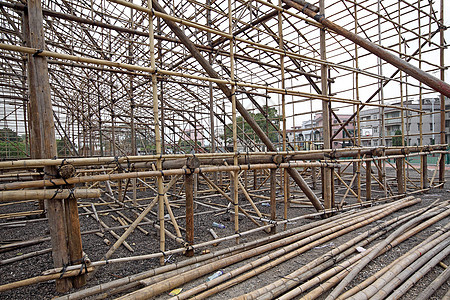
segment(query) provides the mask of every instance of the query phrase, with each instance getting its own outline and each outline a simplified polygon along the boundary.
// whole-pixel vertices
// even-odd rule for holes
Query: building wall
[[[404,124],[402,127],[401,110],[396,108],[384,108],[385,124],[385,136],[386,146],[392,146],[392,136],[395,135],[395,131],[403,129],[407,145],[420,145],[420,116],[415,111],[404,111]],[[439,99],[434,98],[430,99],[423,99],[422,110],[426,112],[422,117],[422,145],[439,143],[440,117],[438,113],[440,109]],[[361,122],[362,146],[372,147],[381,145],[381,108],[361,110],[360,116]],[[406,107],[418,110],[420,109],[420,104],[416,103],[403,104]],[[433,114],[430,112],[436,112]]]

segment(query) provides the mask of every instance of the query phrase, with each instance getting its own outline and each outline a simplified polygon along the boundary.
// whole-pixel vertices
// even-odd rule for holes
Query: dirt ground
[[[290,273],[306,263],[374,226],[376,224],[370,224],[306,252],[264,273],[215,295],[210,299],[229,299],[266,285]],[[0,266],[0,285],[39,275],[43,271],[51,269],[53,264],[50,253]],[[361,272],[352,284],[356,284],[391,262],[435,232],[439,228],[448,223],[450,219],[447,217],[374,260]],[[151,259],[135,262],[111,264],[101,267],[99,272],[88,282],[87,287],[114,280],[159,266],[159,259]],[[5,226],[0,227],[0,240],[2,244],[41,237],[48,237],[47,221],[29,217],[24,225],[11,227]],[[122,246],[114,253],[113,258],[139,255],[158,252],[159,242],[156,230],[150,224],[141,227],[149,232],[148,236],[137,230],[126,240],[135,252],[131,252]],[[212,240],[208,231],[214,221],[225,225],[225,229],[215,228],[216,233],[221,237],[234,234],[234,226],[229,213],[210,213],[195,215],[195,243]],[[59,295],[55,290],[54,282],[50,281],[0,293],[0,299],[50,299]],[[450,200],[450,171],[446,172],[446,186],[442,189],[436,189],[424,194],[416,195],[423,200],[418,204],[399,211],[383,219],[386,220],[416,209],[427,206],[437,200]],[[92,261],[100,260],[109,248],[98,235],[84,234],[82,238],[84,251]],[[402,299],[412,299],[444,270],[439,264],[407,292]],[[50,240],[38,244],[0,253],[0,261],[50,247]],[[36,203],[26,202],[21,204],[0,206],[0,214],[22,211],[37,210]],[[100,228],[97,221],[80,209],[81,232]],[[298,205],[293,205],[289,210],[289,218],[309,213],[314,213],[314,209]],[[111,217],[116,212],[100,212],[103,208],[98,208],[100,218],[110,227],[121,225]],[[222,199],[204,197],[197,200],[206,205],[213,203],[226,205],[226,200]],[[253,224],[244,217],[240,217],[240,232],[254,228]],[[448,281],[430,299],[441,299],[449,288]],[[268,235],[264,232],[261,232],[240,238],[242,243]],[[182,286],[186,290],[205,281],[208,275]],[[260,198],[256,206],[264,213],[269,213],[269,207]],[[180,248],[179,244],[168,238],[166,249]],[[176,216],[184,215],[184,206],[172,207]],[[175,255],[166,262],[171,263],[185,259],[184,255]],[[195,212],[198,213],[212,210],[204,205],[197,205]],[[310,222],[313,220],[303,220],[287,225],[291,228]],[[277,215],[281,218],[283,211],[283,203],[277,203]],[[219,248],[232,246],[236,243],[232,240],[220,244]],[[247,261],[224,268],[224,272],[234,269]],[[129,218],[134,219],[135,215],[129,210],[122,210]],[[140,197],[151,197],[151,192],[140,192]],[[114,243],[115,239],[106,231],[104,236]],[[450,255],[441,262],[450,266]],[[169,297],[166,292],[157,299],[165,299]],[[180,226],[184,227],[184,219],[178,219]],[[0,219],[0,225],[12,220]],[[120,235],[125,231],[119,228],[116,233]],[[247,203],[243,197],[240,203]],[[211,247],[207,249],[212,251],[217,248]],[[278,232],[283,229],[279,225]],[[151,219],[157,219],[152,214]],[[200,249],[195,255],[200,255]],[[348,199],[350,203],[355,200]],[[378,243],[379,239],[372,243]]]

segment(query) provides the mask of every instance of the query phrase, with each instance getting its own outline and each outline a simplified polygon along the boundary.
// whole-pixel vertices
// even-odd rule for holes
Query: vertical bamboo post
[[[185,186],[186,204],[185,202],[186,208],[186,240],[189,245],[193,245],[194,241],[194,193],[193,189],[194,185],[194,174],[186,174],[185,177]],[[191,249],[186,251],[185,255],[189,257],[193,257],[194,253],[193,249]]]
[[[444,23],[444,0],[441,0],[440,3],[440,68],[440,79],[445,83],[445,62],[444,60],[445,54]],[[446,144],[446,140],[445,132],[446,134],[445,125],[445,97],[441,92],[440,97],[440,144]],[[439,182],[442,183],[445,181],[445,154],[441,152],[441,156],[439,166]],[[445,187],[442,184],[440,188]]]
[[[209,96],[209,107],[210,129],[210,133],[211,153],[215,153],[216,151],[215,131],[214,112],[214,91],[212,82],[208,82]],[[211,27],[212,23],[211,18],[211,0],[206,0],[207,8],[206,7],[207,19],[207,27]],[[211,32],[208,30],[207,35],[208,46],[212,47],[212,39]],[[212,65],[213,63],[213,54],[212,50],[209,54],[209,64]],[[217,172],[213,172],[213,181],[216,185],[218,183],[217,178]]]
[[[276,219],[276,170],[278,169],[270,169],[270,216],[271,220],[275,221]],[[271,233],[276,233],[276,226],[271,227]]]
[[[312,189],[316,190],[317,188],[317,171],[316,167],[311,167],[312,183]]]
[[[134,75],[130,73],[129,78],[129,86],[130,92],[129,90],[130,106],[130,116],[131,138],[131,155],[136,156],[137,154],[136,136],[135,119],[134,115],[135,111],[134,87],[133,85],[134,81]],[[136,178],[131,178],[132,188],[132,202],[134,206],[137,206],[137,189],[136,185],[137,183]],[[133,64],[133,45],[130,34],[130,38],[128,50],[128,54],[129,58],[128,59],[130,64]],[[134,10],[130,7],[130,18],[131,28],[134,29],[134,22],[133,18],[134,14]]]
[[[420,156],[421,160],[421,189],[429,188],[428,187],[428,169],[427,160],[427,156],[426,154]]]
[[[372,177],[371,171],[372,173],[371,166],[371,160],[367,160],[366,163],[366,177],[365,181],[366,185],[366,201],[370,201],[371,199],[371,175]],[[369,158],[371,158],[370,156]]]
[[[233,133],[233,150],[235,154],[234,157],[234,165],[238,165],[238,158],[236,154],[238,152],[237,137],[237,130],[236,107],[236,86],[234,83],[231,88],[232,111]],[[232,179],[231,177],[233,187],[232,190],[233,194],[232,198],[234,202],[234,225],[235,233],[239,233],[239,229],[238,190],[238,171],[234,171],[234,175]],[[231,74],[230,79],[233,83],[235,79],[234,76],[234,40],[230,38],[230,72]],[[232,37],[233,33],[233,29],[232,8],[231,0],[228,0],[228,11],[229,29],[229,33]],[[239,238],[237,237],[235,242],[239,243]]]
[[[285,168],[280,169],[283,180],[283,193],[284,215],[284,219],[287,219],[288,207],[288,191],[289,187],[288,180],[288,175]],[[282,93],[281,97],[282,111],[282,122],[283,126],[282,131],[282,150],[286,152],[286,132],[287,128],[286,119],[286,103],[285,99],[286,95]],[[282,12],[278,10],[278,26],[279,46],[280,50],[284,49],[283,34],[283,27]],[[285,78],[284,61],[284,56],[282,51],[280,55],[281,84],[281,88],[284,89],[286,88]],[[283,5],[281,0],[279,0],[277,4],[281,7]],[[286,231],[287,225],[285,222],[284,227]]]
[[[403,79],[403,73],[400,69],[399,75],[400,79],[400,85],[399,83],[400,91],[400,108],[401,130],[401,143],[402,147],[405,147],[405,119],[404,100],[403,83],[402,85]],[[402,194],[406,192],[406,186],[405,165],[406,165],[405,161],[406,157],[402,159],[396,159],[397,169],[401,168],[400,174],[397,173],[398,180],[398,184],[400,184],[398,187],[398,192]],[[398,35],[399,51],[401,54],[402,36],[402,29],[400,26],[398,29]],[[401,5],[398,1],[398,19],[400,23],[400,17]],[[408,96],[407,84],[406,87],[406,100]],[[408,75],[406,73],[406,81]]]
[[[157,86],[157,75],[156,71],[152,75],[152,89],[153,107],[154,121],[155,143],[156,153],[159,157],[157,160],[157,169],[162,171],[162,161],[161,157],[162,153],[161,142],[161,138],[159,122],[159,118]],[[160,229],[160,251],[165,252],[165,235],[164,212],[164,195],[163,176],[158,176],[157,180],[158,194],[158,214]],[[151,68],[156,70],[155,53],[154,41],[153,14],[149,14],[149,32],[150,48]],[[152,0],[148,0],[148,6],[151,11],[153,9],[153,5]],[[160,264],[163,265],[164,263],[164,257],[161,257]]]
[[[324,150],[331,149],[330,132],[330,102],[326,101],[322,101],[323,134]],[[322,168],[323,175],[322,188],[323,189],[324,207],[326,209],[330,209],[332,204],[332,192],[331,188],[332,186],[331,182],[332,178],[331,169],[329,168]],[[323,64],[321,66],[321,85],[322,95],[328,95],[328,69],[327,65]],[[326,61],[326,43],[325,28],[320,28],[320,56],[322,60]],[[319,8],[320,14],[325,15],[325,5],[324,0],[319,0]]]
[[[47,59],[36,55],[28,55],[28,79],[30,98],[30,109],[31,113],[30,126],[32,130],[31,138],[33,142],[33,149],[32,153],[35,158],[52,158],[57,156],[57,149],[55,135],[55,127],[53,118]],[[67,232],[63,201],[46,201],[47,214],[52,246],[52,256],[55,267],[61,267],[70,263],[69,249],[67,243]],[[44,37],[43,26],[42,6],[40,0],[28,0],[27,5],[28,11],[25,12],[24,26],[28,29],[25,31],[27,43],[30,47],[43,50],[46,50]],[[72,287],[71,279],[56,279],[56,290],[59,292],[66,292]],[[55,166],[46,166],[44,169],[46,179],[50,179],[58,173]]]
[[[404,179],[404,159],[402,156],[401,158],[397,158],[395,159],[396,165],[396,169],[398,193],[400,194],[404,194],[406,191],[405,192]]]
[[[77,264],[81,262],[83,258],[83,254],[82,245],[80,225],[77,203],[77,199],[73,196],[71,196],[64,200],[65,210],[65,217],[67,229],[68,244],[68,248],[70,259],[72,264]],[[73,287],[78,288],[84,286],[86,283],[86,273],[79,275],[72,278]],[[70,186],[71,189],[75,186]]]
[[[357,165],[358,171],[357,192],[358,198],[357,200],[360,204],[361,200],[361,170],[362,168],[361,153],[359,150],[357,155],[358,163],[358,167]],[[357,133],[357,146],[361,148],[361,127],[360,110],[360,106],[356,104],[357,116],[356,114],[357,120],[357,124],[355,133]],[[360,102],[359,85],[359,72],[355,72],[355,86],[356,100]],[[355,65],[356,69],[359,69],[359,58],[358,47],[355,43],[354,47],[355,55]],[[357,10],[355,5],[355,34],[358,34],[358,27]],[[367,169],[366,171],[366,186],[367,184]],[[369,178],[369,186],[370,184],[370,176]],[[369,192],[369,198],[370,196],[370,190]],[[366,199],[367,197],[367,191],[366,193]]]

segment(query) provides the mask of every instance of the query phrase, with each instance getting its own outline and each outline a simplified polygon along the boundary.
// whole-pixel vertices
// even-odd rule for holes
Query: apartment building
[[[404,110],[402,119],[401,109],[397,108],[375,108],[363,109],[360,113],[362,146],[370,147],[374,147],[382,145],[382,138],[383,130],[381,127],[382,121],[381,119],[382,111],[384,111],[384,137],[386,146],[393,146],[393,139],[397,133],[404,131],[406,145],[423,145],[439,143],[440,131],[440,98],[423,98],[421,106],[418,100],[411,100],[403,104],[405,108],[426,111],[421,115],[413,110]],[[446,121],[446,126],[447,140],[449,139],[450,131],[449,112],[447,112]],[[446,110],[450,109],[450,104],[446,98]],[[419,140],[422,133],[422,144]],[[400,106],[400,103],[395,103],[396,106]],[[422,123],[422,128],[419,124]]]

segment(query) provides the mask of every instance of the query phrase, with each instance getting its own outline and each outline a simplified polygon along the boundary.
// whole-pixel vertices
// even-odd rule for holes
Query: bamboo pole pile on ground
[[[450,214],[450,207],[447,202],[439,204],[434,203],[429,206],[398,215],[393,218],[389,216],[399,210],[418,203],[420,199],[409,197],[394,202],[376,206],[348,214],[344,214],[305,225],[267,237],[262,240],[236,246],[195,258],[190,258],[180,264],[166,266],[61,297],[60,299],[78,299],[100,293],[105,297],[137,288],[134,292],[124,295],[119,299],[147,299],[193,281],[197,285],[170,299],[203,299],[225,290],[235,285],[243,284],[249,279],[296,257],[312,249],[365,226],[372,227],[328,252],[304,265],[292,274],[286,275],[267,286],[257,288],[253,292],[240,296],[235,299],[271,299],[277,297],[281,299],[290,299],[306,292],[310,292],[304,299],[314,299],[342,280],[349,272],[364,262],[390,250],[405,240],[441,220],[447,219]],[[440,251],[448,248],[450,226],[446,225],[400,258],[401,266],[394,263],[384,269],[385,277],[377,282],[372,281],[369,287],[377,293],[385,292],[400,284],[402,278],[406,279],[417,270],[423,275],[423,271],[418,269],[425,264],[427,260],[433,260],[435,265],[449,253]],[[198,284],[195,280],[225,267],[229,271],[210,281]],[[422,255],[420,262],[413,263],[412,269],[406,269],[418,255]],[[377,283],[385,280],[391,282],[390,286]],[[386,234],[390,235],[372,246],[371,245]],[[356,250],[367,246],[371,247],[360,253]],[[235,267],[238,262],[241,266]]]

